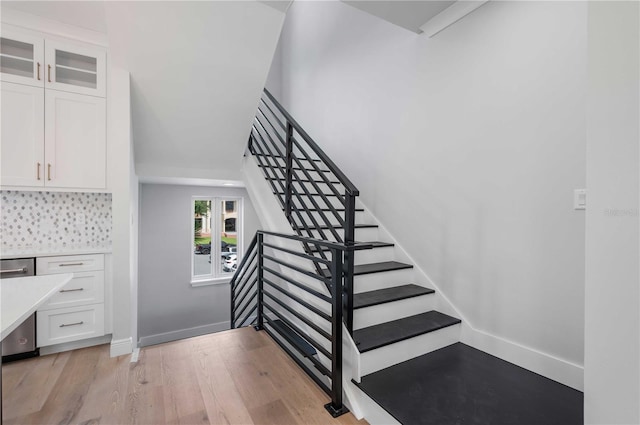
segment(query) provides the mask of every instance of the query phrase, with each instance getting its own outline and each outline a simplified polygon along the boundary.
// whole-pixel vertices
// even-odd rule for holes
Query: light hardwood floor
[[[257,332],[249,327],[174,342],[141,349],[138,363],[130,363],[130,355],[110,359],[108,345],[87,348],[3,365],[4,424],[211,424],[367,424],[358,420],[350,413],[333,420],[323,407],[330,399],[271,339],[265,332]]]

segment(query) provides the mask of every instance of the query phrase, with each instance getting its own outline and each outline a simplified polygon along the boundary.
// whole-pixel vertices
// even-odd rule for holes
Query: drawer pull
[[[62,324],[59,326],[60,328],[72,326],[82,325],[85,322],[81,321],[80,322],[68,324]]]
[[[59,264],[59,267],[74,266],[81,266],[85,264],[82,262],[78,262],[80,263],[67,263]]]
[[[0,274],[5,273],[26,273],[26,266],[25,268],[9,269],[0,270]]]
[[[74,289],[63,289],[58,292],[62,293],[71,292],[82,291],[85,289],[83,288],[78,288]]]

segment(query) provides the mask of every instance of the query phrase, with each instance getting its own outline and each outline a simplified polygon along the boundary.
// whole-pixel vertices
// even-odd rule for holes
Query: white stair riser
[[[413,283],[413,279],[414,273],[413,269],[403,269],[397,270],[359,275],[354,276],[354,293],[366,292],[411,283]]]
[[[364,419],[371,425],[401,425],[398,421],[379,405],[374,401],[352,382],[348,382],[348,384],[354,397],[357,397],[356,403],[357,402],[362,411]]]
[[[328,183],[323,180],[319,180],[314,183],[308,182],[293,182],[294,188],[301,194],[305,194],[303,186],[305,187],[309,193],[314,193],[335,194],[344,195],[345,191],[344,187],[339,184]],[[330,180],[331,182],[331,177],[327,176]]]
[[[355,265],[374,263],[379,262],[390,261],[394,260],[395,253],[394,252],[394,247],[385,247],[375,248],[367,250],[356,251],[355,256]]]
[[[391,321],[434,310],[436,306],[436,298],[435,294],[429,294],[377,305],[354,310],[354,329],[359,329]]]
[[[308,209],[324,209],[332,207],[336,209],[344,209],[344,205],[339,198],[334,196],[330,196],[326,197],[326,200],[322,197],[318,195],[312,196],[311,197],[301,194],[299,199],[296,195],[292,198],[294,207],[304,211],[303,203]]]
[[[311,215],[318,223],[322,224],[326,224],[325,220],[322,216],[323,213],[330,223],[334,225],[338,225],[339,221],[331,211],[325,211],[321,213],[317,212],[312,212]],[[355,222],[358,224],[367,224],[365,212],[361,211],[355,211]],[[313,223],[307,214],[300,212],[305,221],[309,224]],[[344,220],[344,211],[339,211],[338,216]],[[293,215],[297,223],[299,220],[298,215]]]
[[[358,241],[376,241],[378,237],[378,228],[355,228],[355,239]],[[319,239],[334,240],[336,239],[332,232],[328,229],[322,229],[322,233],[324,233],[324,237],[318,230],[312,230],[313,237]],[[342,238],[344,237],[344,229],[335,229],[337,234]]]
[[[460,324],[458,324],[435,331],[369,351],[361,354],[360,361],[361,368],[360,369],[363,376],[439,349],[458,342],[460,338]]]

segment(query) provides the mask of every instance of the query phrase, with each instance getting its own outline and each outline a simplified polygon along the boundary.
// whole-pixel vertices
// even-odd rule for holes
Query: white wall
[[[589,6],[589,69],[587,137],[587,168],[588,206],[586,228],[586,262],[585,377],[585,424],[640,424],[640,348],[639,195],[640,190],[639,155],[640,40],[639,21],[640,8],[638,2],[591,2]]]
[[[112,271],[113,281],[112,296],[113,304],[112,315],[113,325],[111,355],[120,355],[130,353],[132,349],[133,322],[131,301],[135,291],[132,275],[132,229],[131,225],[134,211],[132,204],[133,196],[131,186],[131,182],[135,175],[131,167],[132,159],[132,150],[130,108],[130,86],[129,73],[117,67],[110,67],[108,75],[108,103],[107,122],[108,152],[107,163],[108,187],[112,192],[113,241],[112,246]]]
[[[141,184],[140,196],[139,284],[138,301],[138,331],[141,346],[228,329],[230,317],[230,289],[228,284],[192,287],[190,283],[193,244],[192,237],[192,196],[231,197],[242,197],[244,205],[243,244],[245,250],[259,226],[259,220],[245,189],[148,184]]]
[[[130,282],[131,304],[131,315],[132,341],[135,347],[138,339],[137,335],[138,309],[138,272],[139,264],[138,264],[139,250],[139,180],[135,172],[135,164],[133,146],[132,144],[130,151],[131,152],[130,163],[130,206],[131,210],[130,225],[130,253],[131,257],[130,264]]]
[[[281,38],[283,104],[356,184],[364,202],[475,328],[571,364],[579,370],[583,362],[584,304],[584,212],[572,210],[572,191],[585,185],[586,2],[490,2],[431,39],[417,35],[338,2],[296,2],[290,7]]]
[[[270,92],[273,95],[278,99],[281,99],[283,96],[282,88],[283,84],[282,77],[283,79],[282,58],[282,47],[281,43],[278,43],[271,64],[265,85],[265,86]]]

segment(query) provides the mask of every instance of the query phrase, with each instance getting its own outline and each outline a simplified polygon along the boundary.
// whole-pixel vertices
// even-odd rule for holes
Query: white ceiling
[[[294,0],[257,0],[260,2],[268,5],[282,12],[286,12],[290,6],[293,1]]]
[[[6,1],[2,0],[2,9],[6,7],[23,12],[71,25],[103,33],[106,33],[107,29],[105,14],[105,5],[104,1]]]
[[[258,2],[224,2],[110,2],[106,4],[109,45],[114,65],[127,69],[131,74],[133,134],[136,162],[143,173],[156,176],[240,180],[240,164],[262,88],[265,82],[284,18],[283,13]]]
[[[456,2],[455,0],[446,1],[428,0],[415,0],[411,1],[399,0],[342,0],[343,2],[401,27],[417,33],[423,32],[419,28],[432,18]]]

